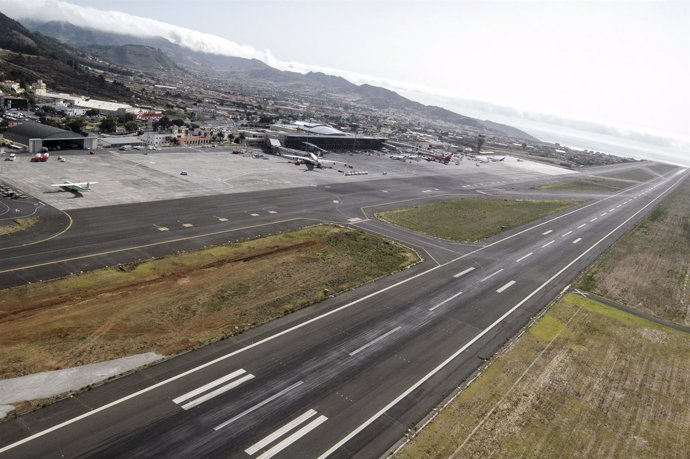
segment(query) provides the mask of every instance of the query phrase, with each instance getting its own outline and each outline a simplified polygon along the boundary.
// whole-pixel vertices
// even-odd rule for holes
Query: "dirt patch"
[[[11,234],[25,230],[35,225],[39,221],[39,217],[27,217],[15,219],[7,223],[0,225],[0,236]]]
[[[396,456],[406,458],[439,457],[689,457],[690,449],[687,434],[690,429],[690,336],[571,293],[565,297],[513,345]]]
[[[403,268],[419,260],[414,252],[390,242],[365,233],[334,226],[324,225],[239,243],[230,244],[121,267],[96,271],[55,281],[5,290],[0,297],[0,379],[69,367],[152,351],[166,355],[174,354],[221,338],[234,335],[254,326],[318,301],[326,297]]]

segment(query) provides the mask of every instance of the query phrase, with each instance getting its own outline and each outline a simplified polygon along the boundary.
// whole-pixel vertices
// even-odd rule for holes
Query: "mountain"
[[[262,62],[255,59],[250,59],[199,52],[184,48],[161,37],[140,37],[132,35],[100,31],[93,29],[76,26],[68,22],[58,21],[43,22],[31,20],[22,21],[28,29],[50,36],[66,44],[87,49],[95,46],[102,50],[108,47],[120,47],[126,45],[140,45],[161,50],[165,54],[178,66],[200,69],[208,68],[219,69],[259,69],[272,68]]]
[[[53,21],[45,23],[25,21],[29,28],[51,36],[68,44],[88,50],[111,62],[140,69],[148,64],[147,59],[163,70],[169,69],[171,64],[201,73],[218,72],[224,77],[239,82],[274,89],[287,89],[311,96],[367,106],[377,110],[393,109],[433,120],[464,126],[488,134],[516,137],[531,140],[537,140],[518,129],[497,123],[482,121],[456,113],[438,106],[426,105],[408,99],[391,90],[367,84],[356,85],[343,78],[318,72],[303,74],[275,69],[258,60],[197,52],[175,44],[161,37],[139,37],[79,27],[67,22]],[[168,59],[164,59],[156,51],[166,55]]]
[[[84,48],[90,53],[112,63],[123,66],[147,72],[154,71],[162,71],[166,72],[175,71],[183,71],[170,57],[157,48],[143,45],[125,44],[126,45],[115,46],[93,45]]]
[[[0,55],[0,78],[17,80],[25,84],[42,78],[55,91],[76,92],[97,97],[121,100],[131,98],[131,93],[124,85],[109,83],[86,68],[88,60],[82,51],[69,47],[55,39],[38,33],[33,33],[16,21],[0,13],[0,47],[10,52]]]

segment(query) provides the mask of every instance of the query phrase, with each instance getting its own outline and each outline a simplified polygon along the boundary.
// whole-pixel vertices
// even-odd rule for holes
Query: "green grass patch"
[[[435,203],[409,208],[378,213],[377,217],[398,225],[441,238],[465,242],[471,242],[487,238],[577,204],[581,201],[539,200],[475,199],[461,199]]]
[[[592,177],[580,180],[551,183],[539,186],[533,187],[533,189],[551,191],[569,191],[596,192],[617,191],[631,186],[631,183],[617,180]]]

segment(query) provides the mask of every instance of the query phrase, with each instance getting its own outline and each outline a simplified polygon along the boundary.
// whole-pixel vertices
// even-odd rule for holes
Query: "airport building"
[[[288,125],[278,124],[271,126],[272,132],[269,137],[278,138],[283,147],[300,150],[322,149],[327,150],[378,150],[382,148],[387,139],[383,137],[361,136],[346,133],[326,124],[302,122],[298,122]]]
[[[4,134],[4,138],[25,147],[31,153],[40,153],[44,147],[50,150],[79,149],[85,149],[89,150],[97,148],[98,144],[98,138],[94,136],[84,136],[80,134],[31,121],[27,121],[8,129]]]

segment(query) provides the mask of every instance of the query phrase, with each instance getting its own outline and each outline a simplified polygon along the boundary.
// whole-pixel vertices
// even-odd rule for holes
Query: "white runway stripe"
[[[239,369],[225,376],[215,380],[183,395],[172,400],[174,403],[179,404],[207,391],[230,380],[231,380],[240,375],[247,372],[243,369]]]

